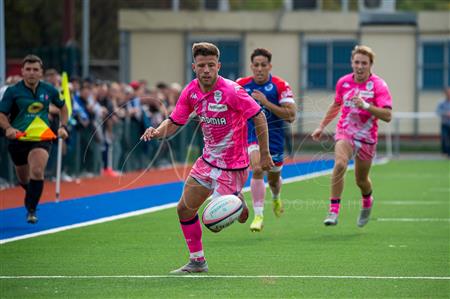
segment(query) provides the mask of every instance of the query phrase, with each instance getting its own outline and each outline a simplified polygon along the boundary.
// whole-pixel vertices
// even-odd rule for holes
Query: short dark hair
[[[160,89],[164,89],[168,88],[168,85],[164,82],[158,82],[156,85],[157,88]]]
[[[200,42],[198,43],[194,43],[192,49],[192,54],[194,59],[198,56],[200,55],[205,56],[215,56],[220,59],[220,52],[218,48],[214,44],[206,42]]]
[[[32,54],[30,54],[26,56],[25,57],[22,61],[22,66],[23,68],[26,63],[39,63],[41,68],[43,69],[43,63],[40,57],[37,56]]]
[[[269,62],[271,62],[272,54],[270,51],[264,48],[256,48],[251,55],[251,62],[253,62],[254,57],[259,56],[263,56],[267,58]]]

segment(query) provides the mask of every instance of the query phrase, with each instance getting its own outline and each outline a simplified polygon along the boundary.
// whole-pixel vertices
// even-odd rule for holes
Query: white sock
[[[254,207],[254,209],[255,217],[256,215],[259,216],[263,216],[264,207]]]

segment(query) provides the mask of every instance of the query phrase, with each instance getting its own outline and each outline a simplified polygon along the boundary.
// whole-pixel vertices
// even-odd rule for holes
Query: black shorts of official
[[[10,140],[8,146],[8,150],[10,154],[11,158],[16,166],[20,166],[28,164],[28,156],[31,150],[38,148],[43,148],[49,153],[52,145],[52,141],[40,141],[36,142],[26,141]]]

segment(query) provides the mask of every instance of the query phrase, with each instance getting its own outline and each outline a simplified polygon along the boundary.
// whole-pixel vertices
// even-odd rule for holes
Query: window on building
[[[318,5],[317,0],[292,0],[292,7],[294,10],[313,9],[317,9],[318,7]]]
[[[306,88],[311,89],[333,89],[338,79],[344,75],[351,72],[350,58],[352,49],[356,45],[356,41],[351,41],[347,40],[345,41],[317,42],[309,42],[306,47],[306,67],[305,65]]]
[[[450,41],[440,41],[438,42],[424,42],[422,45],[422,63],[421,80],[422,88],[430,90],[442,89],[446,85],[450,86]]]

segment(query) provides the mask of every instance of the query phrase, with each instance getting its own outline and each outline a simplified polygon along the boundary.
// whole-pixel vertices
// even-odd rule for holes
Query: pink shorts
[[[353,149],[354,154],[360,159],[366,161],[371,160],[375,157],[376,151],[376,144],[369,144],[361,142],[362,141],[355,140],[350,137],[343,134],[337,134],[336,133],[335,138],[336,141],[340,140],[344,140],[348,141],[351,145]]]
[[[242,189],[247,179],[248,175],[248,169],[234,171],[228,170],[223,170],[212,166],[208,164],[200,157],[196,161],[191,170],[190,175],[192,177],[200,184],[205,187],[213,191],[212,197],[216,197],[222,195],[235,194],[237,195]]]

